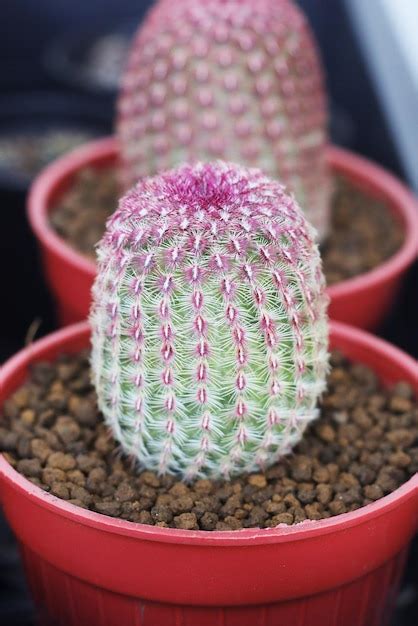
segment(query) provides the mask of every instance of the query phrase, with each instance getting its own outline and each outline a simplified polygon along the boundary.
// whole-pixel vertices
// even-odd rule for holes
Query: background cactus
[[[319,254],[303,214],[278,182],[271,181],[259,171],[221,162],[186,166],[140,182],[121,201],[99,246],[99,270],[93,291],[94,301],[92,313],[93,345],[92,368],[100,408],[124,449],[149,469],[180,474],[184,477],[229,475],[269,465],[291,449],[300,438],[307,423],[317,415],[316,402],[323,388],[327,366],[327,335],[326,298]]]
[[[119,116],[117,126],[122,158],[122,183],[128,188],[141,177],[161,172],[183,162],[220,158],[261,168],[267,175],[280,180],[293,192],[322,239],[328,230],[330,185],[325,156],[327,114],[320,62],[310,30],[301,12],[288,0],[160,0],[138,31],[123,80],[118,105]]]

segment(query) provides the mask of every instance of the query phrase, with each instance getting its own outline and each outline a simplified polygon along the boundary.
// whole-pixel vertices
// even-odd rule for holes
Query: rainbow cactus
[[[293,199],[286,195],[282,186],[257,170],[221,162],[185,166],[139,182],[121,201],[98,248],[99,270],[93,291],[94,301],[91,316],[93,344],[92,369],[100,408],[123,450],[137,458],[141,466],[160,472],[176,473],[184,478],[229,476],[266,467],[291,450],[309,422],[317,416],[316,402],[324,388],[327,365],[327,304],[320,258],[311,228]]]
[[[158,173],[185,162],[225,159],[261,169],[269,176],[280,180],[293,192],[322,239],[328,230],[331,183],[325,158],[327,114],[321,67],[311,32],[301,12],[288,0],[160,0],[138,32],[123,79],[118,105],[118,133],[122,159],[121,176],[123,185],[129,187],[142,177]]]

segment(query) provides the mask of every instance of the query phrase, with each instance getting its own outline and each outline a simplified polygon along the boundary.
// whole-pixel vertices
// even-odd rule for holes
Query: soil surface
[[[335,183],[336,189],[333,200],[331,233],[321,247],[324,269],[328,286],[371,270],[392,256],[401,246],[403,239],[402,227],[394,217],[384,202],[372,199],[344,179],[338,178]],[[61,199],[51,214],[51,223],[56,232],[79,251],[94,260],[95,254],[94,247],[103,234],[106,220],[117,206],[118,190],[114,169],[86,169],[80,172],[73,185]]]
[[[160,476],[148,471],[137,472],[134,462],[122,455],[117,444],[109,434],[96,405],[96,395],[90,383],[89,353],[85,351],[74,356],[62,356],[52,364],[40,362],[33,367],[28,381],[5,403],[0,428],[0,448],[12,466],[41,488],[76,505],[107,515],[145,524],[186,529],[223,530],[296,524],[306,519],[319,520],[357,509],[395,490],[418,470],[418,406],[409,384],[400,382],[391,390],[383,389],[373,372],[365,366],[348,362],[339,352],[333,352],[327,390],[322,401],[320,418],[309,427],[294,453],[262,473],[244,475],[230,481],[199,480],[187,485],[168,475]]]

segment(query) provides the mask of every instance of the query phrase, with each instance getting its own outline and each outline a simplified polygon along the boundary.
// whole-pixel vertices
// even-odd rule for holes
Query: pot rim
[[[48,509],[55,514],[80,524],[89,526],[101,531],[156,542],[227,547],[237,545],[279,543],[302,540],[312,537],[343,531],[353,526],[365,524],[372,518],[380,517],[397,506],[400,502],[414,497],[418,499],[418,472],[393,492],[374,502],[354,511],[318,521],[306,520],[298,524],[289,526],[284,524],[271,529],[259,529],[255,528],[231,531],[197,531],[157,527],[121,520],[83,509],[54,496],[38,487],[14,469],[0,453],[0,479],[7,481],[22,495],[36,502],[38,506]],[[330,321],[330,335],[345,342],[353,342],[368,351],[376,353],[382,358],[410,373],[410,379],[414,380],[417,369],[416,361],[408,355],[385,341],[366,332],[339,322]],[[3,365],[2,384],[18,370],[26,369],[29,363],[33,362],[46,351],[75,339],[88,338],[90,333],[89,322],[83,322],[64,328],[49,335],[22,350]]]
[[[357,186],[368,188],[369,192],[384,199],[394,210],[398,219],[402,222],[404,238],[400,248],[388,259],[373,269],[328,287],[327,291],[331,298],[341,298],[349,296],[352,292],[365,291],[396,276],[412,263],[418,252],[418,201],[404,183],[380,166],[363,157],[342,148],[331,145],[327,147],[327,160],[332,170],[347,175]],[[62,180],[74,174],[89,163],[96,164],[116,158],[118,153],[118,142],[114,135],[89,142],[75,149],[51,163],[36,177],[30,189],[28,200],[28,218],[33,230],[43,246],[51,252],[94,280],[96,273],[96,264],[69,244],[53,230],[48,219],[50,199]]]

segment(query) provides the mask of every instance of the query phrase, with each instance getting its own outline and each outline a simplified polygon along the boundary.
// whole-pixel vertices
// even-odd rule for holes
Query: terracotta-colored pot
[[[293,526],[280,526],[274,529],[254,529],[208,532],[158,528],[111,518],[79,508],[40,489],[18,473],[0,455],[0,495],[6,516],[20,543],[27,576],[43,626],[246,626],[296,625],[301,626],[381,626],[387,623],[395,598],[409,543],[418,527],[418,474],[388,496],[353,512],[318,521],[306,521]],[[409,381],[418,393],[415,361],[394,347],[362,331],[337,323],[331,323],[331,346],[341,349],[349,358],[369,365],[387,386],[399,380]],[[0,404],[26,379],[29,365],[39,360],[53,359],[62,352],[75,352],[89,344],[89,328],[85,322],[54,333],[22,351],[4,366]]]

